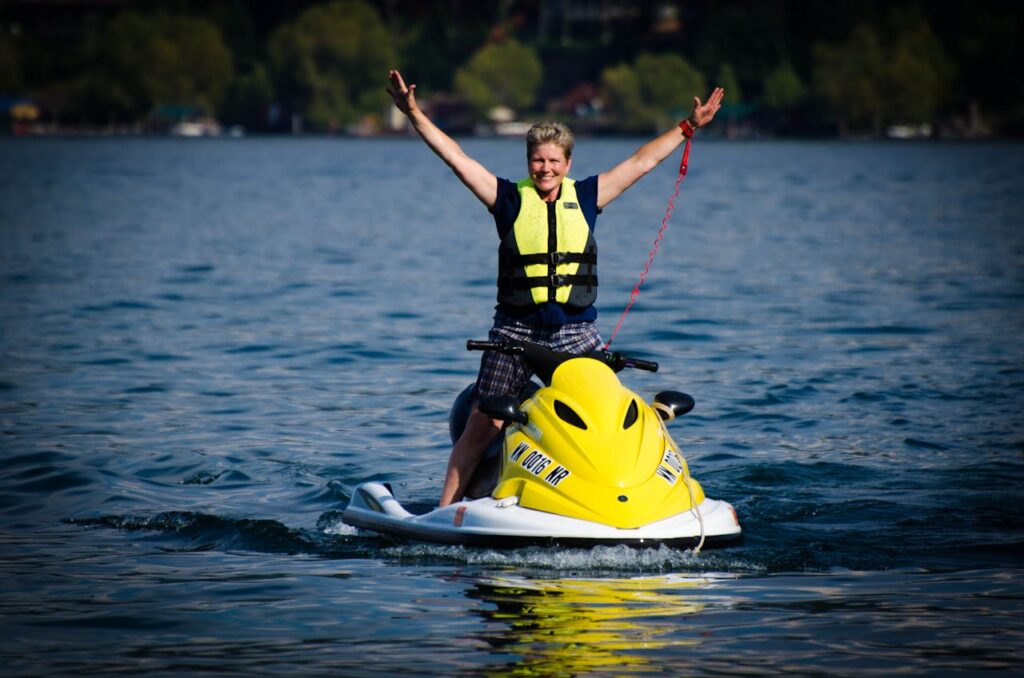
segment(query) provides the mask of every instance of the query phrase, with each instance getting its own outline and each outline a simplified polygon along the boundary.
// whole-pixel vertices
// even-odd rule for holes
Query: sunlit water
[[[435,675],[844,672],[909,673],[1020,669],[1024,645],[1021,482],[1024,477],[1024,196],[1024,146],[1008,144],[695,143],[690,171],[653,270],[613,347],[661,362],[660,372],[623,375],[630,387],[647,396],[667,388],[690,392],[699,405],[674,429],[707,493],[737,506],[747,537],[741,546],[711,552],[629,548],[492,550],[393,545],[343,526],[339,516],[357,482],[387,479],[404,501],[423,510],[435,502],[448,451],[446,415],[452,397],[474,377],[478,357],[463,350],[465,339],[485,337],[493,304],[496,242],[490,218],[430,152],[414,140],[309,140],[0,140],[0,655],[7,674],[137,673],[398,674]],[[648,255],[676,175],[674,157],[601,215],[601,327],[607,338]],[[601,171],[627,156],[640,141],[582,139],[574,160],[576,177]],[[521,141],[465,140],[464,147],[499,174],[517,179],[524,170]]]

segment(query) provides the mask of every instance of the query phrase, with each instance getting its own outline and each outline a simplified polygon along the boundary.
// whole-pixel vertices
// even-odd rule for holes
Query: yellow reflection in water
[[[698,613],[705,605],[692,599],[693,590],[710,585],[707,577],[667,575],[640,578],[560,579],[535,579],[516,577],[496,577],[479,583],[470,595],[495,606],[481,613],[487,620],[501,623],[505,629],[484,633],[484,638],[496,651],[521,656],[518,662],[492,670],[489,675],[575,675],[625,670],[629,673],[658,670],[665,656],[651,651],[693,644],[698,641],[680,638],[679,617]]]

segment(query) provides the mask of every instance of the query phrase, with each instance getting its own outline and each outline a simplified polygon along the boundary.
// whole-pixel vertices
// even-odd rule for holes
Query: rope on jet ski
[[[699,507],[694,501],[692,489],[690,482],[692,479],[687,468],[685,474],[684,480],[690,499],[691,509],[697,517],[700,528],[700,539],[698,544],[693,550],[694,555],[699,555],[705,542],[706,535],[704,522]]]
[[[680,166],[673,193],[669,199],[665,214],[662,220],[661,225],[641,274],[630,295],[628,302],[608,340],[604,347],[608,348],[614,340],[626,317],[639,294],[640,288],[645,282],[654,259],[667,228],[676,200],[679,195],[682,182],[687,172],[689,156],[694,129],[687,119],[678,124],[686,139]]]
[[[706,534],[705,527],[701,512],[698,505],[694,505],[692,509],[696,514],[700,527],[700,541],[693,551],[695,555],[699,555],[705,542]],[[691,504],[692,502],[692,492],[691,490]]]

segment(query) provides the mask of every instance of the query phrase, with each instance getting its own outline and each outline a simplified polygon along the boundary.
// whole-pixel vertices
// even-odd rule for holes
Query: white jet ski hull
[[[695,508],[638,528],[624,529],[520,507],[514,497],[498,500],[491,497],[463,501],[419,515],[412,514],[403,507],[386,485],[370,481],[357,487],[341,519],[348,525],[382,534],[400,541],[422,541],[458,545],[505,547],[538,544],[582,546],[628,544],[637,546],[663,544],[690,548],[699,544],[709,548],[740,540],[741,530],[733,507],[725,501],[706,499]]]

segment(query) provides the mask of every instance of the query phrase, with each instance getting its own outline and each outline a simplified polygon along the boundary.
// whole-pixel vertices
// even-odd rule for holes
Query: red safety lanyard
[[[660,228],[639,278],[630,295],[629,300],[604,348],[609,348],[620,329],[627,315],[639,294],[641,287],[645,282],[654,259],[667,228],[676,199],[679,195],[682,182],[687,172],[693,128],[685,119],[679,126],[686,138],[685,146],[674,190],[669,200]]]

